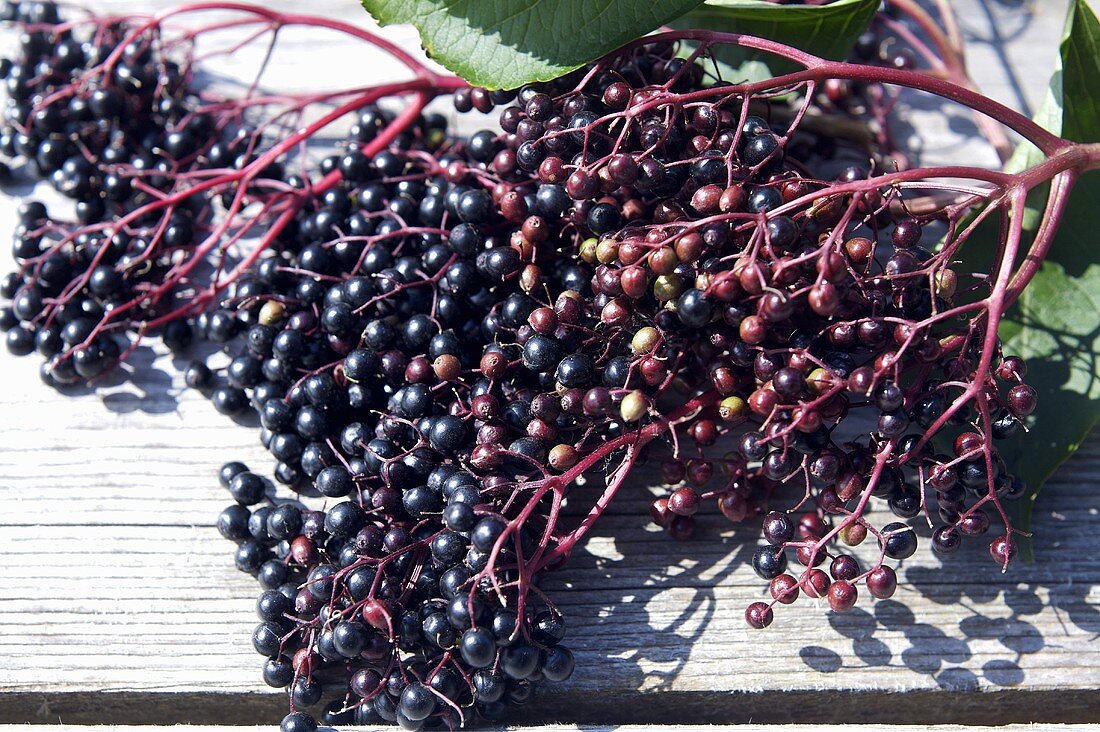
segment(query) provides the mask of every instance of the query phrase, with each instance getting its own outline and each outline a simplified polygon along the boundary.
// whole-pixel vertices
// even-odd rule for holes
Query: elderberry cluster
[[[521,90],[517,103],[501,112],[504,148],[493,160],[500,175],[537,178],[539,191],[568,195],[580,243],[572,255],[594,268],[590,286],[607,342],[631,339],[628,370],[637,385],[661,383],[669,373],[689,394],[710,388],[714,403],[681,427],[692,443],[663,465],[662,474],[677,489],[653,504],[653,519],[680,539],[688,536],[703,498],[716,498],[720,511],[736,522],[758,510],[780,483],[794,484],[806,493],[797,506],[812,509],[796,525],[783,513],[769,514],[773,529],[752,564],[779,602],[793,602],[800,587],[813,597],[827,592],[834,610],[851,608],[861,582],[875,598],[892,595],[897,577],[883,559],[904,559],[916,551],[916,533],[903,521],[873,527],[864,514],[865,495],[903,519],[939,518],[932,545],[940,553],[954,552],[963,536],[981,536],[991,528],[988,510],[1027,492],[999,458],[994,442],[1012,436],[1035,407],[1036,391],[1023,382],[1024,365],[1011,356],[978,387],[984,409],[978,410],[969,391],[981,353],[985,326],[977,319],[939,317],[989,283],[963,283],[951,266],[955,245],[935,254],[923,245],[923,227],[946,218],[946,212],[910,215],[900,192],[887,186],[856,188],[870,173],[852,165],[830,180],[804,173],[815,160],[788,157],[793,131],[746,113],[746,99],[695,65],[652,43],[596,71],[587,69],[580,86]],[[830,544],[859,545],[870,533],[882,549],[870,568]],[[841,425],[862,412],[872,417],[870,434],[860,440],[846,437]],[[993,540],[989,551],[1005,567],[1017,551],[1010,532]],[[492,100],[477,89],[456,94],[458,107],[486,110]],[[771,604],[751,606],[747,619],[758,627],[771,622]],[[725,436],[736,439],[737,452],[717,458],[707,452]],[[798,579],[786,573],[788,551],[804,568]],[[964,429],[950,448],[939,433]],[[708,89],[680,106],[679,92]],[[764,108],[777,118],[790,118],[774,103]],[[814,568],[831,558],[831,577]],[[641,423],[662,417],[636,412]],[[721,475],[723,487],[709,487]]]
[[[83,36],[58,21],[51,3],[7,3],[0,15],[27,24],[20,58],[3,68],[10,93],[0,151],[76,201],[76,222],[53,221],[40,204],[25,205],[14,247],[20,270],[4,280],[0,294],[14,302],[0,313],[10,351],[45,355],[44,378],[53,385],[96,378],[157,327],[169,348],[183,353],[197,337],[225,352],[227,366],[195,358],[184,379],[227,415],[257,414],[278,482],[300,495],[289,501],[241,463],[228,463],[219,476],[235,502],[217,518],[218,531],[236,544],[235,563],[261,583],[253,645],[264,656],[263,679],[291,697],[283,732],[314,732],[313,706],[326,724],[395,721],[408,730],[495,719],[529,699],[536,682],[564,680],[574,671],[562,615],[539,586],[543,573],[560,567],[654,442],[670,452],[659,471],[669,490],[652,503],[652,519],[679,540],[693,536],[696,514],[709,502],[734,523],[766,513],[752,569],[770,584],[772,601],[751,604],[745,617],[755,628],[771,624],[774,604],[826,595],[834,611],[851,609],[862,585],[875,599],[892,596],[898,580],[887,560],[905,560],[918,548],[910,520],[937,520],[932,549],[949,554],[964,537],[987,534],[993,509],[1007,526],[989,550],[1003,568],[1016,551],[1002,503],[1026,492],[1001,459],[994,443],[1019,431],[1037,402],[1022,361],[989,348],[988,321],[966,304],[990,295],[990,278],[956,273],[959,237],[931,247],[926,232],[938,223],[956,224],[967,207],[957,204],[911,210],[904,189],[849,161],[866,150],[803,122],[836,101],[801,82],[748,89],[715,76],[710,41],[687,48],[674,35],[643,39],[564,78],[509,91],[462,88],[453,95],[456,111],[498,112],[499,127],[456,138],[420,98],[397,112],[374,99],[349,106],[350,130],[334,155],[288,159],[318,128],[276,140],[229,102],[208,113],[191,87],[188,56],[176,60],[156,31],[113,22]],[[575,480],[600,472],[605,490],[579,525],[569,527],[561,512]],[[239,231],[263,228],[261,245],[236,253]],[[852,550],[870,538],[877,546],[867,567]],[[880,524],[869,511],[881,505],[901,519]]]
[[[219,382],[203,361],[189,366],[189,384],[208,391],[217,409],[232,414],[254,407],[263,425],[261,438],[278,462],[277,480],[340,501],[321,514],[287,504],[248,508],[264,500],[264,483],[235,464],[222,477],[237,502],[218,518],[223,535],[238,542],[236,562],[269,589],[260,599],[268,660],[263,678],[274,686],[290,686],[295,707],[308,707],[320,700],[320,678],[336,666],[349,670],[323,716],[327,722],[389,720],[414,728],[426,719],[458,725],[472,713],[499,720],[505,703],[522,704],[530,696],[530,679],[562,680],[572,674],[572,654],[562,645],[564,619],[534,591],[541,534],[551,531],[541,510],[506,535],[527,500],[522,482],[541,475],[547,464],[563,470],[576,460],[571,444],[605,420],[611,393],[602,386],[586,415],[580,398],[566,415],[559,395],[548,391],[559,379],[578,386],[596,383],[595,361],[568,352],[583,342],[579,295],[560,297],[560,308],[541,307],[527,292],[533,281],[519,276],[520,254],[506,245],[508,231],[546,238],[550,224],[535,217],[518,218],[474,178],[487,136],[448,146],[424,164],[428,147],[443,129],[439,117],[428,117],[407,138],[369,159],[354,149],[323,161],[320,173],[338,169],[342,181],[302,209],[279,247],[210,314],[199,318],[199,332],[214,343],[240,344]],[[582,276],[571,267],[554,267],[539,286],[565,291]],[[353,134],[380,126],[386,115],[374,108],[361,111]],[[576,332],[561,331],[560,320],[578,325]]]
[[[8,351],[19,356],[37,351],[44,359],[41,378],[52,387],[94,380],[116,365],[136,344],[135,336],[146,332],[144,325],[192,298],[198,285],[184,278],[215,214],[219,190],[183,197],[189,187],[221,170],[242,170],[258,157],[264,146],[263,137],[236,117],[220,118],[206,111],[192,84],[189,58],[175,59],[159,47],[159,33],[124,22],[61,25],[57,7],[53,2],[7,3],[0,7],[0,18],[24,23],[16,58],[0,60],[0,73],[7,93],[0,135],[0,153],[31,180],[44,180],[73,203],[74,221],[52,216],[43,203],[32,201],[21,207],[11,249],[18,268],[0,281],[0,296],[12,302],[0,311]],[[259,170],[249,198],[263,197],[272,181],[296,186],[294,176],[284,176],[279,161]],[[158,334],[173,352],[187,348],[193,336],[185,321],[172,319]],[[181,197],[180,206],[163,206],[165,198]],[[221,204],[233,197],[221,189]]]

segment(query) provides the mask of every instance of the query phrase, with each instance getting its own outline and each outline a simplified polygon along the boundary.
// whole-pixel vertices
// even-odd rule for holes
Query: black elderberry
[[[265,485],[263,479],[259,476],[250,472],[240,472],[230,480],[228,489],[233,498],[239,503],[246,506],[256,504],[263,500],[265,492]]]
[[[545,646],[551,646],[560,642],[565,637],[565,621],[561,615],[548,611],[544,611],[536,615],[532,623],[531,638],[538,643]]]
[[[562,347],[559,341],[536,333],[524,344],[522,357],[524,365],[533,371],[540,372],[548,372],[555,368],[561,361]]]
[[[304,712],[296,711],[285,716],[280,724],[280,728],[281,732],[315,732],[318,728],[316,720],[310,715]]]
[[[353,479],[346,469],[340,466],[330,466],[324,468],[316,475],[315,485],[319,493],[327,497],[338,498],[348,495],[354,487]]]
[[[905,524],[898,522],[894,522],[883,527],[882,532],[885,538],[884,552],[892,559],[906,559],[916,551],[918,541],[915,532]]]
[[[237,503],[220,512],[216,524],[218,531],[224,538],[234,541],[240,541],[249,538],[248,522],[251,512],[244,506]]]
[[[275,559],[264,562],[259,571],[258,579],[262,587],[271,590],[277,590],[286,582],[289,572],[286,564],[282,560]]]
[[[366,515],[362,508],[355,501],[344,501],[333,506],[326,515],[324,525],[326,531],[333,536],[347,536],[355,534],[362,528],[366,520]]]
[[[780,575],[785,571],[787,564],[786,555],[781,547],[769,545],[756,550],[752,559],[752,566],[757,575],[763,579],[770,580]]]
[[[538,649],[526,643],[519,642],[506,648],[502,651],[500,662],[501,671],[508,677],[512,679],[525,679],[537,670],[539,664],[540,654]]]
[[[572,674],[575,666],[574,656],[570,650],[560,645],[556,645],[543,651],[540,666],[543,675],[547,680],[555,682],[567,680]]]
[[[238,546],[235,556],[235,563],[238,569],[247,573],[255,573],[269,557],[269,552],[258,542],[253,539],[245,538]]]
[[[414,682],[407,685],[401,693],[398,709],[406,718],[415,722],[425,719],[435,711],[436,705],[436,696],[430,689],[418,682]]]
[[[761,133],[748,139],[741,153],[742,161],[750,167],[757,167],[768,161],[770,166],[777,167],[782,161],[782,153],[779,149],[779,141],[775,136],[769,133]]]
[[[754,213],[765,213],[783,204],[782,194],[776,188],[768,186],[756,187],[749,196],[747,205],[749,210]]]
[[[961,535],[959,531],[951,526],[940,526],[932,533],[932,547],[934,551],[940,554],[949,554],[955,552],[961,544]]]
[[[460,645],[460,651],[464,661],[475,668],[487,668],[494,663],[497,651],[496,641],[491,631],[485,628],[468,629],[462,635]]]
[[[257,613],[261,620],[274,623],[283,623],[285,616],[292,611],[292,603],[282,594],[276,590],[268,590],[261,594],[257,602]]]
[[[612,204],[604,203],[598,203],[589,210],[586,221],[589,229],[598,236],[610,233],[619,228],[622,219],[618,208]]]
[[[282,642],[282,632],[278,623],[264,622],[257,625],[252,635],[252,644],[257,653],[270,658],[276,658],[280,655]]]

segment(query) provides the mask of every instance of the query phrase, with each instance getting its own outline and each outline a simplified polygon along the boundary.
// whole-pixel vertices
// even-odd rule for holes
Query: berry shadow
[[[1034,504],[1032,522],[1034,561],[1030,564],[1018,558],[1004,575],[990,561],[984,540],[968,541],[957,555],[936,564],[926,563],[904,568],[901,586],[895,599],[877,602],[869,609],[829,617],[832,628],[852,641],[853,654],[868,666],[900,663],[915,673],[932,678],[939,688],[954,691],[1020,687],[1032,681],[1026,668],[1041,669],[1060,660],[1052,654],[1047,661],[1026,661],[1030,655],[1088,649],[1100,639],[1100,610],[1094,600],[1094,587],[1100,583],[1100,563],[1096,559],[1096,537],[1088,522],[1100,512],[1100,498],[1079,476],[1091,475],[1100,459],[1100,437],[1095,436],[1050,480]],[[865,658],[877,634],[901,634],[908,646],[894,659],[886,646]],[[814,670],[832,672],[841,665],[825,663],[813,647],[803,648],[803,661]],[[925,608],[923,615],[936,625],[915,616],[909,605]],[[905,596],[915,592],[921,596],[919,600]]]
[[[146,346],[139,346],[127,359],[121,367],[112,369],[91,384],[84,383],[56,386],[57,392],[67,396],[98,395],[107,409],[112,412],[124,414],[138,411],[149,414],[162,414],[174,412],[178,409],[177,389],[171,374],[156,363],[157,356],[152,349]]]
[[[566,718],[588,722],[623,721],[684,721],[684,717],[667,717],[671,712],[659,701],[664,693],[677,693],[676,682],[699,647],[699,640],[712,624],[742,624],[741,608],[732,616],[728,605],[721,602],[715,589],[715,581],[750,563],[760,527],[751,521],[733,528],[721,515],[699,515],[695,539],[677,543],[651,524],[647,509],[652,497],[642,477],[631,494],[613,502],[588,539],[571,557],[567,569],[559,574],[550,573],[541,581],[548,596],[559,604],[571,625],[565,641],[576,654],[578,668],[597,669],[597,678],[605,679],[598,694],[591,690],[593,673],[580,674],[560,687],[561,693],[576,697],[584,707]],[[593,494],[587,493],[566,508],[565,523],[571,526],[582,517]],[[564,717],[540,707],[532,710],[538,719],[553,721]],[[693,716],[710,720],[705,709],[692,709]],[[646,691],[645,695],[622,696],[628,689]]]

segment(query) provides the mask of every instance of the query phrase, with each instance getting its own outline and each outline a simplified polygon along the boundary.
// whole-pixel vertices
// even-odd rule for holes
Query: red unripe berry
[[[1031,414],[1037,406],[1037,393],[1034,388],[1026,384],[1018,384],[1010,389],[1008,393],[1008,407],[1014,416],[1021,418]]]
[[[719,273],[712,281],[710,292],[715,299],[721,302],[733,302],[741,293],[741,288],[739,280],[726,273]]]
[[[747,263],[740,271],[739,278],[740,284],[744,291],[751,295],[757,295],[761,294],[766,286],[770,283],[771,279],[770,272],[766,265],[756,261]]]
[[[503,457],[498,445],[492,444],[480,444],[474,448],[470,455],[470,463],[476,468],[483,471],[490,470],[500,467],[503,462]]]
[[[610,326],[624,326],[628,324],[632,316],[632,308],[628,300],[617,297],[607,303],[601,311],[600,316],[601,322]]]
[[[798,532],[799,537],[803,539],[813,537],[817,538],[823,536],[827,527],[823,519],[817,513],[804,513],[799,517]]]
[[[483,355],[480,361],[480,371],[487,377],[491,379],[497,379],[504,375],[507,369],[508,364],[504,355],[499,352],[490,352]]]
[[[599,192],[599,182],[597,177],[586,171],[582,170],[575,170],[568,177],[566,183],[566,190],[570,197],[576,200],[583,200],[595,197]]]
[[[875,599],[887,599],[893,596],[897,587],[897,576],[895,570],[887,566],[883,565],[876,568],[869,573],[866,579],[866,584],[869,592]]]
[[[842,554],[835,557],[830,565],[830,574],[836,580],[842,580],[851,581],[860,574],[860,568],[858,562],[855,558],[849,555]]]
[[[633,93],[633,89],[626,82],[621,81],[610,84],[605,90],[602,96],[602,100],[605,106],[612,110],[620,110],[625,108],[630,102]],[[617,157],[630,157],[623,155]]]
[[[827,282],[812,286],[808,297],[808,301],[812,310],[817,314],[823,317],[828,317],[833,315],[840,303],[840,296],[835,286],[830,283]]]
[[[633,299],[639,299],[645,296],[649,288],[649,283],[648,276],[644,268],[636,265],[632,265],[623,269],[620,276],[620,285],[622,290],[625,295]],[[623,248],[620,246],[620,255]]]
[[[698,511],[700,504],[699,494],[693,489],[689,487],[684,487],[673,492],[668,499],[668,508],[672,513],[682,516],[692,516]]]
[[[308,677],[322,665],[322,660],[318,653],[307,647],[299,648],[294,654],[292,662],[293,667],[298,675]]]
[[[703,486],[710,481],[714,473],[714,469],[713,464],[707,461],[692,459],[687,465],[687,469],[686,476],[688,481],[694,485],[699,487]]]
[[[668,504],[669,502],[667,497],[662,497],[654,500],[650,507],[650,514],[654,523],[663,528],[668,528],[676,516],[669,508]]]
[[[295,612],[300,616],[311,616],[317,614],[323,606],[324,602],[311,593],[308,588],[302,587],[298,592],[295,598]]]
[[[1003,380],[1008,381],[1019,381],[1026,377],[1027,370],[1025,361],[1015,356],[1010,356],[1005,358],[998,366],[996,370],[997,376]]]
[[[746,622],[752,627],[756,629],[762,629],[770,625],[773,620],[773,612],[770,606],[763,602],[755,602],[748,606],[745,614]]]
[[[792,412],[792,419],[797,430],[804,433],[808,434],[816,432],[821,426],[822,420],[820,413],[801,407],[797,407]]]
[[[970,536],[979,536],[987,532],[990,527],[990,520],[987,514],[980,509],[971,512],[960,520],[958,524],[959,530],[964,534]]]
[[[675,252],[672,248],[666,246],[658,249],[650,254],[648,258],[648,266],[656,275],[665,276],[673,274],[679,262]]]
[[[555,300],[554,309],[558,317],[559,323],[572,324],[577,324],[584,316],[584,307],[579,294],[573,291],[568,291],[560,296]]]
[[[638,172],[638,167],[633,157],[627,154],[615,154],[609,161],[606,168],[610,179],[615,182],[621,185],[631,185],[637,180]]]
[[[846,502],[853,499],[863,491],[863,481],[860,475],[854,472],[849,472],[842,475],[838,480],[835,489],[838,496],[841,500]]]
[[[751,411],[758,416],[765,417],[769,416],[775,408],[778,401],[778,397],[773,390],[769,389],[761,388],[755,390],[749,397],[748,404]]]
[[[699,259],[704,247],[704,243],[702,238],[697,232],[691,232],[678,237],[675,243],[674,250],[681,263],[692,263]]]
[[[799,564],[809,567],[811,566],[816,567],[823,563],[827,557],[825,548],[819,548],[815,550],[813,546],[802,545],[798,547],[795,553],[795,557]]]
[[[868,396],[874,384],[874,370],[867,366],[862,366],[852,371],[848,378],[847,387],[852,393],[859,396]]]
[[[823,488],[817,498],[817,503],[821,510],[829,514],[836,514],[841,513],[844,508],[844,503],[838,496],[836,492],[833,488]]]
[[[487,420],[499,415],[499,400],[491,394],[481,394],[471,399],[471,410],[477,420]]]
[[[739,325],[739,334],[742,340],[751,345],[757,345],[763,342],[767,334],[767,325],[763,319],[756,315],[751,315],[744,318]]]
[[[675,459],[669,459],[663,461],[660,467],[660,474],[661,478],[666,484],[673,485],[678,483],[684,480],[686,474],[685,465],[681,460]]]
[[[313,540],[305,536],[297,536],[291,543],[291,557],[299,564],[307,566],[314,565],[319,559],[319,552]]]
[[[363,619],[368,625],[384,632],[389,630],[391,621],[393,618],[392,608],[388,606],[387,600],[368,599],[363,606],[361,610],[361,615]]]
[[[790,604],[796,601],[800,593],[797,580],[792,576],[788,574],[781,574],[773,579],[770,584],[770,591],[772,598],[783,604]]]
[[[716,185],[711,184],[703,186],[695,191],[691,199],[691,206],[698,212],[705,215],[717,213],[720,207],[720,200],[723,193],[722,189]]]
[[[527,424],[526,431],[529,436],[544,442],[551,442],[557,437],[558,431],[556,426],[542,419],[534,418]]]
[[[858,265],[867,262],[874,250],[874,245],[869,239],[862,237],[855,237],[846,241],[844,246],[846,254],[853,263]]]
[[[741,495],[735,492],[729,492],[720,496],[717,501],[720,512],[730,521],[734,523],[740,523],[748,514],[749,508],[747,500]]]
[[[1003,535],[997,537],[991,542],[989,547],[990,555],[997,564],[1001,566],[1002,571],[1006,571],[1009,563],[1017,556],[1018,549],[1015,543],[1010,536]]]
[[[837,612],[845,612],[853,607],[857,599],[858,593],[856,587],[846,580],[838,580],[829,587],[828,594],[828,601],[831,608]]]
[[[566,174],[565,165],[561,158],[550,156],[543,160],[538,169],[539,178],[541,182],[550,184],[559,183],[565,179]]]
[[[722,193],[719,200],[719,210],[723,213],[728,213],[739,212],[743,210],[747,199],[747,194],[744,188],[738,184],[727,188]]]
[[[980,435],[974,432],[964,432],[957,436],[954,442],[954,450],[957,457],[961,457],[972,453],[983,448],[983,441]]]
[[[528,322],[535,332],[544,335],[551,335],[558,329],[559,321],[557,314],[552,308],[543,306],[533,310],[528,317]]]
[[[804,590],[809,597],[817,599],[825,596],[831,584],[831,580],[827,574],[823,570],[817,569],[810,569],[806,574],[805,579],[802,584]]]
[[[674,516],[668,527],[669,534],[675,541],[687,541],[693,535],[695,527],[695,522],[692,517],[684,516]]]
[[[827,282],[835,282],[844,278],[847,273],[844,257],[836,251],[830,250],[818,257],[815,265],[817,273]]]
[[[659,358],[652,356],[642,358],[638,365],[638,371],[647,385],[656,386],[664,382],[668,375],[667,365],[665,361]]]
[[[433,372],[432,365],[424,356],[417,356],[410,360],[405,369],[405,377],[408,382],[414,384],[428,381]]]
[[[501,212],[505,219],[512,223],[518,223],[524,220],[527,215],[528,211],[526,200],[522,194],[517,191],[509,191],[500,199],[499,206]],[[512,168],[514,168],[515,157],[513,152],[512,159]]]
[[[708,446],[712,445],[717,441],[718,435],[717,428],[714,422],[709,419],[699,419],[690,426],[689,431],[692,438],[699,444],[703,446]]]

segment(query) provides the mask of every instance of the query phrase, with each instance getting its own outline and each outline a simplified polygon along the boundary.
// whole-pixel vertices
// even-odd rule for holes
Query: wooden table
[[[524,724],[753,723],[1002,724],[1012,722],[1091,722],[1100,717],[1100,539],[1100,440],[1092,438],[1052,481],[1037,503],[1034,523],[1037,563],[999,574],[979,541],[945,565],[925,551],[904,563],[898,596],[837,615],[804,602],[781,610],[769,631],[751,631],[742,620],[743,608],[766,590],[748,566],[757,528],[730,530],[719,516],[704,519],[694,541],[675,545],[647,524],[648,480],[612,508],[596,535],[548,590],[566,610],[578,672],[515,718]],[[218,415],[204,399],[182,388],[177,361],[143,350],[135,361],[138,378],[64,396],[39,384],[36,360],[0,355],[0,502],[5,526],[0,585],[0,723],[247,725],[277,722],[286,706],[283,694],[262,685],[259,658],[249,646],[256,583],[233,569],[229,546],[213,530],[213,518],[229,500],[214,476],[222,462],[241,458],[260,471],[272,467],[254,432]],[[1038,101],[1056,51],[1064,1],[1029,4],[969,0],[957,3],[969,33],[994,39],[971,47],[975,74],[994,95],[1018,107]],[[969,120],[959,113],[923,140],[926,161],[975,150]],[[312,10],[367,22],[353,0],[315,1]],[[300,56],[281,67],[310,79],[311,49],[303,43]],[[15,200],[0,201],[0,230],[11,230]],[[918,125],[934,119],[917,98],[912,101]],[[413,47],[416,36],[400,28],[388,34]],[[99,6],[133,7],[121,0]],[[302,6],[287,0],[268,5]]]

